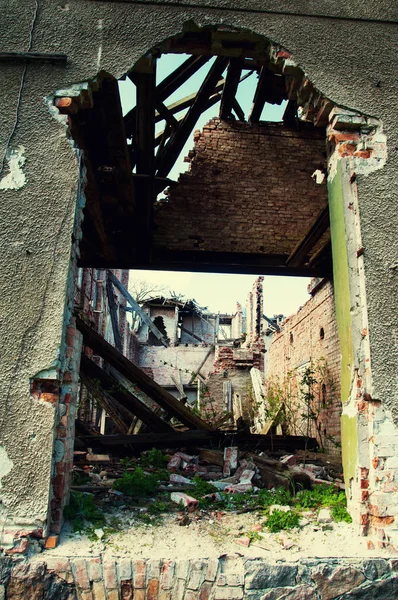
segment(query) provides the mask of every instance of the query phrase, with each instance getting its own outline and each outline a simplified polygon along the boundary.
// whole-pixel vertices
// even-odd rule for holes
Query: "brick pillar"
[[[82,336],[75,326],[75,321],[73,317],[67,329],[65,370],[63,374],[60,391],[58,410],[58,423],[56,428],[54,445],[52,489],[50,531],[55,534],[60,532],[63,521],[63,508],[69,501],[74,445],[76,408],[78,396],[80,359],[82,347]]]
[[[378,398],[375,378],[379,381],[388,376],[386,370],[380,373],[372,364],[382,364],[377,347],[371,347],[370,336],[376,335],[378,327],[376,314],[369,318],[366,281],[369,276],[381,286],[389,285],[383,278],[383,271],[378,264],[377,279],[373,271],[375,263],[364,259],[373,252],[371,246],[363,247],[362,230],[365,224],[374,228],[374,214],[362,210],[358,177],[369,175],[373,171],[383,168],[386,160],[386,139],[382,131],[382,125],[376,119],[336,107],[331,112],[327,133],[330,150],[328,184],[332,242],[336,313],[341,349],[342,437],[342,454],[349,510],[363,535],[370,535],[369,547],[375,544],[381,547],[390,545],[398,549],[398,502],[395,494],[398,490],[398,460],[395,453],[398,443],[398,429],[385,398]],[[385,313],[384,319],[391,319],[391,315]]]

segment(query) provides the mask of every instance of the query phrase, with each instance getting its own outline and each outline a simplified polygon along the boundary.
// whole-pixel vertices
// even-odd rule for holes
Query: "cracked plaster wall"
[[[17,128],[7,149],[7,143],[13,130],[24,64],[9,62],[0,64],[1,105],[0,156],[21,146],[25,148],[25,185],[18,189],[2,189],[0,205],[2,224],[0,247],[2,290],[0,297],[1,383],[0,442],[14,466],[2,479],[3,509],[17,521],[42,521],[46,515],[53,438],[54,408],[29,398],[29,379],[39,372],[59,365],[64,317],[63,297],[66,291],[78,178],[78,162],[66,135],[65,125],[50,114],[45,99],[56,90],[95,76],[100,67],[119,78],[151,46],[180,31],[184,22],[191,19],[200,25],[222,23],[253,30],[286,47],[316,87],[338,104],[379,117],[383,123],[389,146],[388,162],[383,170],[357,178],[365,256],[366,280],[375,395],[393,409],[398,383],[392,374],[397,371],[398,355],[396,327],[398,223],[391,218],[395,211],[398,188],[396,110],[398,57],[396,27],[392,25],[268,14],[219,11],[210,7],[197,8],[98,2],[38,0],[37,18],[31,30],[36,1],[8,0],[1,22],[2,51],[28,50],[31,33],[31,50],[39,52],[62,52],[68,55],[68,65],[34,63],[27,66],[19,104]],[[370,4],[359,0],[352,2],[301,2],[238,0],[232,4],[236,8],[252,8],[388,19],[398,19],[398,6],[388,0]],[[225,7],[225,2],[213,0],[212,6]],[[8,174],[7,163],[1,177]]]

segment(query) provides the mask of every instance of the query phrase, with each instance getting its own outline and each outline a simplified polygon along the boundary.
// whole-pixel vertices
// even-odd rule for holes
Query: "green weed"
[[[141,454],[140,463],[143,467],[147,467],[164,468],[167,464],[169,460],[168,456],[158,449],[153,448],[148,451]]]
[[[135,498],[145,497],[153,494],[157,491],[160,478],[155,474],[145,474],[141,467],[137,467],[133,472],[124,472],[121,478],[116,479],[113,485],[113,489],[122,492],[128,496]]]
[[[348,523],[352,523],[352,519],[347,510],[345,506],[332,506],[331,508],[331,512],[333,519],[337,522],[341,522],[343,521]]]
[[[271,533],[275,533],[284,530],[292,529],[299,526],[299,520],[300,518],[298,513],[294,511],[290,511],[286,512],[278,509],[276,509],[267,517],[266,526]]]
[[[96,528],[102,527],[105,523],[105,518],[102,512],[98,509],[94,503],[93,496],[85,493],[77,492],[71,492],[69,505],[65,507],[64,515],[71,523],[73,531],[82,531],[86,529],[89,523]]]

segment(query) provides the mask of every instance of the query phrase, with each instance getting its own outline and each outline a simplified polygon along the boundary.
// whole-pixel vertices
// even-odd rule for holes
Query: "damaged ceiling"
[[[230,211],[221,215],[218,200],[209,186],[203,188],[201,206],[190,206],[186,197],[186,209],[174,219],[173,194],[178,196],[181,183],[171,182],[168,177],[186,142],[190,139],[200,116],[211,106],[219,105],[220,123],[240,124],[247,133],[255,135],[261,125],[260,119],[265,103],[278,104],[288,101],[280,128],[283,133],[289,131],[304,139],[308,135],[324,141],[324,129],[332,104],[320,95],[290,59],[290,54],[257,35],[229,30],[188,26],[185,32],[150,50],[127,75],[136,87],[136,105],[123,117],[117,80],[105,72],[76,98],[56,98],[56,104],[61,113],[68,115],[71,135],[83,151],[82,178],[86,200],[80,266],[298,275],[310,276],[331,275],[329,223],[326,187],[318,185],[310,178],[313,170],[326,171],[326,142],[319,160],[308,160],[307,186],[322,188],[315,201],[304,191],[296,190],[294,166],[286,160],[283,192],[289,201],[285,208],[294,230],[288,237],[288,244],[282,242],[287,220],[278,220],[278,208],[265,210],[260,233],[265,241],[253,247],[247,246],[243,229],[241,239],[228,245],[220,244],[220,239],[229,238],[231,229],[225,227],[212,238],[208,236],[201,221],[195,222],[200,212],[218,226],[242,213],[240,205],[231,203]],[[163,53],[184,53],[189,57],[162,81],[157,83],[156,63]],[[236,97],[238,86],[249,74],[257,78],[251,111],[246,116]],[[167,100],[202,67],[205,72],[202,83],[196,92],[175,102]],[[260,190],[268,188],[267,179],[279,178],[280,168],[264,165],[265,178],[247,173],[244,185],[250,186],[253,178],[258,180]],[[171,192],[159,220],[157,195],[169,185]],[[183,240],[184,229],[197,229],[198,243]],[[164,122],[161,133],[155,133],[155,125]],[[232,186],[234,175],[232,171],[227,174]],[[310,209],[298,218],[306,205]],[[249,229],[246,239],[254,236]],[[245,206],[250,206],[250,198],[245,200]],[[272,247],[266,242],[273,239]]]

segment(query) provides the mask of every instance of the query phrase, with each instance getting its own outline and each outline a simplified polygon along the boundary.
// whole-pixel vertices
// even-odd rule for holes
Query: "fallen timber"
[[[153,380],[134,364],[118,351],[79,317],[76,317],[76,326],[83,335],[83,343],[88,346],[103,358],[106,362],[112,366],[122,375],[131,382],[136,384],[139,388],[170,414],[175,417],[186,426],[194,430],[200,429],[206,431],[214,431],[213,427],[195,414],[192,411]],[[135,439],[136,435],[131,436]]]
[[[299,436],[263,435],[220,431],[189,430],[191,431],[168,433],[150,433],[130,435],[79,436],[88,446],[112,448],[112,451],[131,452],[154,448],[170,448],[206,445],[215,448],[221,448],[234,445],[242,448],[269,451],[276,451],[281,450],[289,452],[306,449],[314,449],[318,446],[316,439]]]

